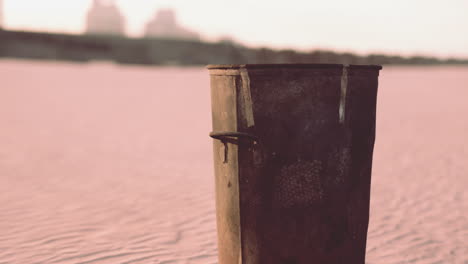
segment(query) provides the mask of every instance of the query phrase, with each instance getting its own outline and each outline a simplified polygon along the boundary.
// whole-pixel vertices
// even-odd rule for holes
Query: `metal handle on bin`
[[[223,141],[230,137],[239,138],[247,138],[252,140],[256,142],[258,141],[258,137],[254,135],[248,133],[240,132],[211,132],[209,135],[210,137]]]
[[[245,138],[255,141],[254,145],[258,141],[258,137],[254,135],[248,133],[240,132],[212,132],[208,135],[213,138],[220,140],[224,145],[224,158],[223,163],[228,163],[228,148],[227,144],[229,138]]]

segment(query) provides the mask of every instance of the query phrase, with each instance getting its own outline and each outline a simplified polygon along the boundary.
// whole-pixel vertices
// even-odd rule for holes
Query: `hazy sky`
[[[152,17],[157,9],[170,7],[176,9],[180,24],[200,32],[207,39],[215,39],[220,36],[227,35],[250,46],[267,46],[275,48],[294,48],[304,50],[322,48],[363,53],[376,52],[408,55],[417,54],[443,56],[456,56],[468,58],[468,0],[394,0],[390,1],[378,0],[323,0],[319,1],[291,0],[283,1],[269,0],[115,0],[127,18],[127,33],[131,36],[138,36],[142,34],[145,23]],[[84,29],[84,18],[92,0],[4,0],[4,24],[6,28],[81,33]]]

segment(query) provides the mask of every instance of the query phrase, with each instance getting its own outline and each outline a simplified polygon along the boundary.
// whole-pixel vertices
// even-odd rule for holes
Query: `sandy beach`
[[[212,142],[208,135],[211,128],[211,108],[208,72],[202,68],[170,68],[123,66],[105,63],[77,64],[10,60],[0,60],[0,263],[106,263],[217,264],[217,245],[215,217]],[[368,237],[367,264],[468,264],[468,67],[395,67],[386,67],[381,71],[378,101],[377,130],[372,183],[371,214]]]

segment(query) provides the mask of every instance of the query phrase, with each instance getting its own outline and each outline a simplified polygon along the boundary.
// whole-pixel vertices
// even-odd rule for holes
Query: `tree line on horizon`
[[[215,43],[175,39],[153,38],[146,38],[134,39],[118,36],[94,35],[79,35],[44,33],[0,30],[0,57],[39,59],[83,62],[97,60],[106,60],[126,64],[155,65],[195,65],[218,64],[246,64],[269,63],[328,63],[351,64],[412,65],[430,65],[451,64],[455,65],[468,64],[468,59],[441,59],[433,57],[417,56],[408,57],[374,54],[364,56],[347,52],[343,53],[323,50],[316,50],[308,52],[301,52],[293,50],[276,50],[268,48],[251,48],[228,41],[222,41]]]

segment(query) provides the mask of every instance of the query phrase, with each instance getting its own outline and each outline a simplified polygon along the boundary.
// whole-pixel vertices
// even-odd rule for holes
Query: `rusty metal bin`
[[[372,65],[367,66],[331,64],[275,64],[271,65],[208,65],[211,77],[213,132],[215,173],[219,260],[219,264],[343,264],[364,264],[369,211],[372,160],[375,134],[376,100],[380,66]]]

